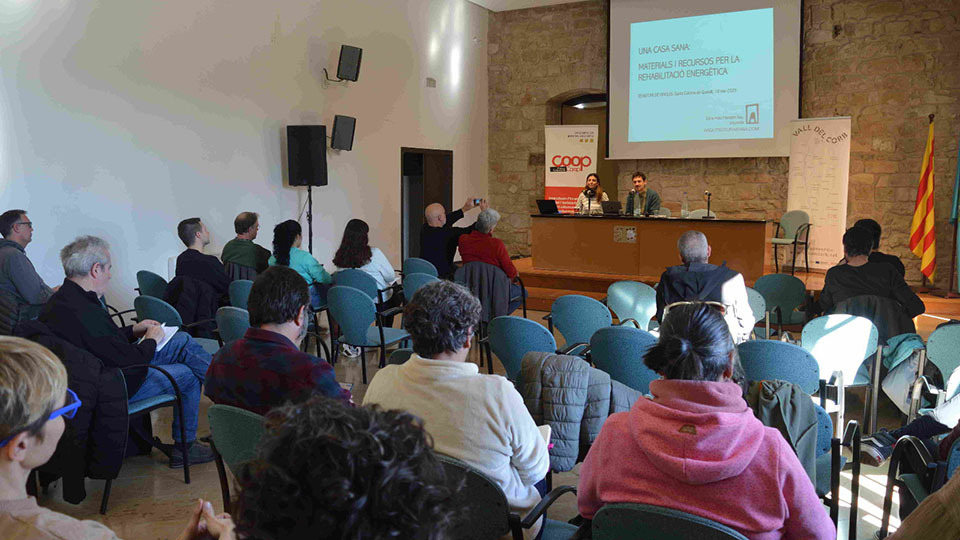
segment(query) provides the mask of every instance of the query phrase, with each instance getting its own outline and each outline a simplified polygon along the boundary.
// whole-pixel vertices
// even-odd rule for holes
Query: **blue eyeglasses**
[[[17,435],[25,431],[30,431],[39,429],[43,424],[60,416],[63,416],[68,419],[72,419],[82,404],[77,395],[71,390],[67,388],[66,404],[62,407],[53,411],[50,415],[22,428],[16,430],[0,442],[0,447],[4,447]]]

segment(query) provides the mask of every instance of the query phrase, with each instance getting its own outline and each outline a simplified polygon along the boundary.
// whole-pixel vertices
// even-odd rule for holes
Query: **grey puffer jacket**
[[[580,456],[584,456],[598,435],[606,419],[610,414],[629,410],[641,393],[617,381],[613,381],[607,373],[592,367],[580,357],[539,352],[530,352],[523,357],[521,371],[517,384],[518,389],[530,414],[538,425],[550,424],[552,432],[551,442],[554,446],[550,450],[551,470],[558,472],[569,471],[575,466]]]

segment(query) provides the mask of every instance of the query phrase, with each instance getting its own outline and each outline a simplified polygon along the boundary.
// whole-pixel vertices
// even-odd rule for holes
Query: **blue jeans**
[[[520,297],[522,291],[521,286],[517,283],[511,282],[509,292],[510,298]],[[511,314],[522,305],[522,300],[519,298],[516,300],[511,301],[508,305],[508,314]],[[524,297],[526,297],[525,290],[524,291]]]
[[[160,366],[172,376],[181,391],[185,434],[188,442],[195,441],[197,430],[201,387],[212,357],[195,341],[186,332],[178,331],[160,352],[155,353],[151,365]],[[173,388],[166,376],[157,370],[148,369],[147,375],[139,389],[129,399],[135,401],[163,394],[174,394]],[[180,426],[179,415],[174,414],[173,419],[172,434],[175,441],[180,443]]]
[[[327,306],[327,293],[332,286],[331,284],[323,284],[314,282],[310,285],[309,290],[311,303],[311,307],[316,310]]]

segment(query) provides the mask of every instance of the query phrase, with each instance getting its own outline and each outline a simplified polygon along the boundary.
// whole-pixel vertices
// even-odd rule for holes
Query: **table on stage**
[[[655,217],[546,215],[535,213],[532,217],[532,261],[534,269],[591,273],[622,274],[659,277],[666,267],[680,264],[676,241],[687,230],[697,230],[705,234],[712,249],[711,263],[720,264],[725,260],[728,267],[743,274],[744,278],[751,282],[763,275],[768,234],[765,220],[711,219],[690,219]]]

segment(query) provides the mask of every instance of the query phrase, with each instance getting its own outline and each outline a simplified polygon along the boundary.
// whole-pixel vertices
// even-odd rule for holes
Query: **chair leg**
[[[808,252],[809,238],[804,244],[804,255],[806,271],[808,273],[810,272],[809,263]]]
[[[840,440],[834,437],[831,442],[831,486],[830,509],[830,517],[836,527],[839,515],[839,501],[840,495],[839,491],[840,481]],[[852,526],[856,527],[855,522]]]
[[[190,463],[186,437],[185,434],[185,425],[183,411],[182,401],[178,398],[176,407],[176,411],[179,416],[179,420],[181,436],[181,449],[184,466],[184,480],[185,484],[190,484],[190,474],[189,469]]]
[[[779,267],[778,250],[778,246],[777,244],[773,244],[774,257],[775,263],[775,273],[779,273]]]
[[[367,368],[365,358],[365,348],[360,346],[360,354],[359,358],[362,368],[362,380],[363,384],[367,384]]]
[[[857,540],[858,507],[859,501],[859,485],[861,462],[860,464],[861,437],[858,431],[854,438],[852,447],[853,455],[853,468],[851,486],[851,504],[849,516],[849,521],[848,540]]]
[[[795,241],[793,244],[793,256],[791,270],[791,275],[795,274],[796,265],[797,245]]]
[[[107,479],[105,483],[104,489],[104,493],[101,501],[100,510],[100,515],[105,515],[107,510],[108,500],[110,495],[112,484],[112,479]]]
[[[334,365],[332,356],[330,351],[319,335],[315,336],[318,347],[317,348],[318,354],[322,348],[326,360],[332,365]]]
[[[230,500],[229,485],[225,467],[222,457],[217,450],[214,442],[211,440],[210,445],[215,457],[215,462],[217,467],[221,490],[223,505],[223,511],[229,513],[230,511]]]
[[[383,368],[386,364],[386,357],[385,352],[386,346],[381,342],[379,349],[380,351],[380,357],[379,361],[378,368]]]

